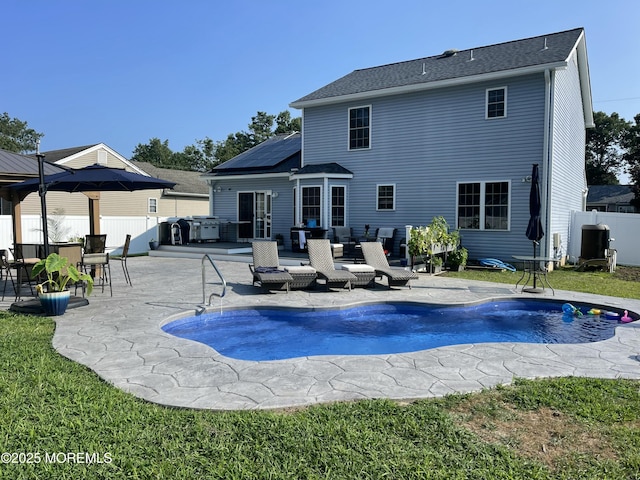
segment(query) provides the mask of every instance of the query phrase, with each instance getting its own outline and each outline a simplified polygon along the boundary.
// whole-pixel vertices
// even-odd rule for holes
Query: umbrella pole
[[[537,278],[537,274],[536,276],[537,271],[536,252],[536,243],[537,242],[533,241],[533,259],[534,257],[533,266],[534,270],[533,275],[533,289],[537,288],[536,282]]]
[[[46,191],[47,187],[44,178],[44,155],[39,152],[39,142],[38,140],[36,157],[38,161],[39,179],[39,194],[41,203],[42,221],[44,255],[45,259],[49,254],[48,229],[46,202]]]

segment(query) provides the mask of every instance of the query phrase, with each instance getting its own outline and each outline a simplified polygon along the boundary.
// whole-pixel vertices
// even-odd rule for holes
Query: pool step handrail
[[[216,295],[223,299],[226,293],[226,281],[218,268],[215,263],[211,255],[207,254],[202,257],[201,263],[202,275],[202,282],[203,302],[204,303],[206,299],[207,301],[206,305],[210,307],[212,297],[216,296]],[[206,298],[205,288],[206,280],[206,267],[205,260],[208,260],[210,264],[214,269],[221,282],[222,286],[222,292],[219,294],[213,292],[209,295],[208,300]]]

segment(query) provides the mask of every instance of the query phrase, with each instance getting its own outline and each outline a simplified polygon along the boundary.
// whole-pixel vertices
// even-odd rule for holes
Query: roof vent
[[[443,52],[442,57],[443,58],[451,57],[456,55],[458,51],[457,49],[450,49]]]

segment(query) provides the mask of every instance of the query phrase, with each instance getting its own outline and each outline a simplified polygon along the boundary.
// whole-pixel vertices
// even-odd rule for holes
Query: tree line
[[[180,152],[175,152],[170,149],[168,139],[163,141],[158,138],[152,138],[145,144],[137,144],[130,160],[148,162],[158,167],[198,171],[207,171],[274,136],[301,130],[301,117],[292,118],[289,111],[283,111],[276,115],[272,115],[258,111],[249,124],[247,130],[229,134],[225,140],[215,141],[207,137],[187,146]],[[617,174],[624,172],[630,176],[636,200],[635,204],[640,208],[640,114],[636,114],[633,121],[627,121],[615,112],[609,115],[604,112],[594,112],[595,128],[587,129],[586,138],[586,173],[588,185],[619,184]],[[19,153],[35,152],[36,142],[45,135],[28,127],[27,122],[11,117],[6,112],[0,116],[0,148]]]
[[[194,144],[186,146],[182,151],[173,152],[170,148],[168,139],[163,141],[158,138],[152,138],[145,144],[138,144],[135,148],[130,159],[134,161],[148,162],[158,167],[205,172],[276,135],[301,131],[301,117],[292,118],[289,111],[283,111],[276,115],[272,115],[259,111],[252,117],[247,130],[229,134],[225,140],[214,141],[208,137],[198,140]],[[28,127],[27,123],[16,118],[12,118],[6,112],[0,116],[0,148],[5,150],[24,154],[35,152],[37,143],[45,135]]]

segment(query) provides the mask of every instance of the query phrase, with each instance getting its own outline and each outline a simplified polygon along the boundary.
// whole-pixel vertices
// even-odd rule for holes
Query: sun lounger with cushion
[[[319,278],[324,279],[327,289],[334,287],[348,287],[351,291],[352,282],[357,281],[357,277],[345,270],[336,270],[334,264],[329,239],[309,239],[307,241],[310,264],[316,271]]]
[[[293,277],[279,267],[279,259],[277,246],[277,242],[273,241],[260,241],[252,243],[253,259],[253,264],[248,264],[253,276],[253,284],[259,283],[264,288],[272,290],[275,289],[286,289],[287,293],[289,292],[291,283],[293,282]]]
[[[388,287],[397,286],[407,286],[411,289],[410,280],[418,278],[416,274],[410,271],[399,268],[394,268],[390,267],[381,243],[377,242],[363,242],[361,245],[365,263],[373,267],[378,275],[387,277]]]

